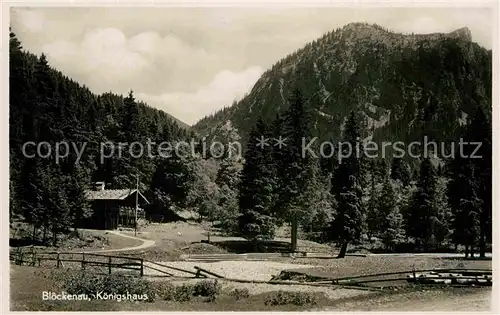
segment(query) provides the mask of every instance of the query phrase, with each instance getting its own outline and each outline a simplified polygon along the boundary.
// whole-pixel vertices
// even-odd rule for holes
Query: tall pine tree
[[[276,183],[273,170],[272,159],[272,151],[269,144],[261,140],[270,138],[269,129],[263,121],[259,120],[256,126],[251,132],[247,150],[244,155],[245,163],[242,171],[241,180],[239,187],[239,203],[240,215],[238,219],[240,232],[242,236],[251,241],[256,246],[258,240],[265,239],[273,239],[275,231],[275,220],[272,215],[273,195]]]
[[[311,118],[309,113],[306,108],[306,103],[300,90],[296,86],[291,92],[288,102],[289,106],[282,120],[277,122],[282,125],[283,134],[275,136],[279,139],[285,139],[285,145],[277,148],[280,152],[273,155],[279,158],[276,162],[278,167],[279,187],[279,204],[283,215],[286,220],[291,223],[291,252],[295,252],[297,245],[298,224],[300,215],[307,207],[307,198],[305,195],[309,185],[313,182],[313,169],[311,158],[307,153],[303,156],[302,147],[303,141],[307,141],[311,136],[310,131]]]
[[[409,232],[411,236],[415,238],[417,245],[422,244],[425,251],[430,250],[431,242],[434,236],[434,222],[436,219],[438,213],[438,209],[436,209],[436,192],[437,182],[436,171],[429,158],[424,158],[420,165],[420,170],[417,185],[417,190],[413,198],[410,216],[410,220],[411,224]]]
[[[347,245],[351,242],[360,240],[364,230],[365,220],[365,212],[363,208],[362,197],[363,196],[362,185],[364,181],[364,169],[361,148],[359,154],[355,153],[360,145],[361,128],[358,120],[353,110],[349,115],[345,125],[343,139],[342,152],[344,157],[338,162],[340,163],[334,172],[332,184],[332,194],[335,196],[338,203],[338,210],[335,218],[332,224],[332,231],[338,240],[342,245],[338,258],[344,258],[347,250]]]

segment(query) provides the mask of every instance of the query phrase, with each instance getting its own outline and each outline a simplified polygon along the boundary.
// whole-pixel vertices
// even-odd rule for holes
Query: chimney
[[[96,182],[94,186],[94,190],[99,191],[104,190],[105,188],[105,182]]]

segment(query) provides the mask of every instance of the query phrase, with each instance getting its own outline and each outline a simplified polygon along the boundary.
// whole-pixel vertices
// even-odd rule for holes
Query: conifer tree
[[[239,224],[239,229],[242,236],[249,240],[256,246],[259,239],[273,239],[275,231],[275,220],[272,216],[273,197],[276,181],[273,175],[272,165],[270,163],[272,150],[261,141],[262,137],[267,140],[270,134],[268,128],[261,119],[251,132],[247,150],[244,157],[245,163],[242,171],[241,180],[239,187],[239,203],[240,215],[238,220]]]
[[[365,220],[365,213],[362,202],[362,183],[364,179],[362,160],[356,156],[356,149],[359,144],[361,131],[357,118],[353,110],[349,115],[346,124],[343,139],[343,156],[347,156],[340,161],[338,166],[335,171],[332,183],[332,192],[338,203],[338,211],[331,228],[337,238],[342,246],[338,258],[345,257],[348,243],[360,240],[364,230]],[[347,144],[351,147],[353,153],[349,155],[349,150]]]
[[[284,121],[280,122],[282,125],[283,134],[278,136],[286,139],[285,146],[278,150],[282,150],[282,152],[273,154],[281,159],[275,162],[279,168],[278,173],[280,186],[279,191],[279,198],[281,209],[288,209],[283,213],[289,223],[291,223],[291,252],[296,252],[299,216],[302,210],[307,208],[307,197],[304,196],[309,184],[312,183],[313,173],[311,158],[308,154],[302,155],[302,143],[310,137],[310,128],[311,118],[309,112],[307,111],[305,101],[300,90],[295,86],[291,92],[288,102],[289,106],[284,116]]]
[[[403,159],[398,157],[394,157],[392,161],[391,170],[390,175],[392,179],[401,181],[401,183],[406,187],[409,183],[411,178],[409,169],[407,165]]]
[[[436,217],[433,223],[434,237],[434,241],[438,250],[444,243],[449,240],[449,236],[451,235],[451,229],[452,215],[451,210],[448,203],[447,192],[447,180],[442,177],[438,177],[436,185],[436,195],[435,200],[437,212]]]
[[[221,223],[221,228],[225,229],[228,232],[234,232],[237,230],[238,208],[238,186],[240,182],[240,167],[237,157],[227,152],[223,158],[216,176],[215,182],[219,188],[217,217]]]
[[[394,250],[396,245],[400,243],[404,240],[403,218],[396,198],[394,188],[388,177],[386,177],[383,186],[380,198],[378,204],[378,211],[383,219],[381,226],[381,237],[388,250]]]
[[[467,129],[467,140],[476,144],[480,143],[480,147],[475,154],[476,158],[472,158],[472,163],[474,163],[474,175],[478,188],[477,196],[480,200],[481,205],[479,219],[479,228],[480,232],[479,241],[479,251],[480,257],[485,257],[487,243],[491,243],[492,239],[492,138],[491,119],[485,115],[485,110],[480,106],[478,106]],[[470,150],[476,150],[471,147]]]
[[[331,195],[330,188],[331,181],[329,175],[325,176],[321,173],[320,165],[318,160],[312,160],[311,163],[312,176],[310,178],[309,182],[303,195],[303,207],[298,211],[299,215],[298,221],[303,230],[320,235],[324,233],[328,227],[328,225],[332,220],[335,214],[336,208],[336,203],[335,198]]]
[[[365,206],[366,210],[366,219],[367,235],[370,242],[373,236],[378,236],[381,229],[382,218],[383,220],[382,214],[378,210],[378,204],[380,196],[380,189],[381,191],[380,183],[376,182],[376,178],[375,174],[372,169],[369,175],[370,175],[370,183],[367,189]]]
[[[449,181],[448,186],[448,200],[453,216],[453,240],[455,244],[463,244],[466,248],[466,257],[470,251],[473,256],[475,247],[479,246],[479,255],[485,257],[487,241],[491,240],[491,139],[491,126],[482,108],[478,107],[474,115],[468,122],[463,133],[464,142],[473,143],[482,143],[476,153],[475,145],[469,145],[462,148],[457,148],[453,159],[449,160],[447,165]],[[481,158],[472,158],[472,153]]]
[[[68,174],[66,182],[67,194],[70,219],[69,220],[68,225],[73,227],[76,231],[81,226],[85,219],[91,216],[91,209],[89,201],[87,199],[86,192],[89,188],[90,170],[83,165],[76,164],[72,161],[71,170]]]
[[[420,169],[416,192],[413,199],[410,217],[411,226],[409,231],[410,235],[416,239],[417,243],[423,245],[424,250],[428,250],[434,235],[434,222],[436,219],[438,212],[436,208],[436,188],[437,184],[436,171],[429,158],[424,158],[420,165]]]

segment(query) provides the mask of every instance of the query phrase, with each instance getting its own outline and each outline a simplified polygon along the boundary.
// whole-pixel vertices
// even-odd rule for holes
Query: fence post
[[[109,256],[108,263],[109,269],[108,270],[108,274],[111,274],[111,262],[112,258],[113,257]]]
[[[144,274],[144,262],[142,258],[141,259],[140,261],[141,263],[140,276],[142,277]]]
[[[61,267],[60,266],[60,255],[61,254],[57,253],[57,268]]]
[[[81,266],[84,271],[85,268],[85,253],[82,253],[82,265]]]

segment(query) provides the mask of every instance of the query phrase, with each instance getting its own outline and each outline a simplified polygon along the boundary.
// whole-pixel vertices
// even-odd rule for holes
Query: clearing
[[[263,254],[235,255],[249,252],[248,243],[241,238],[211,234],[209,245],[207,228],[200,224],[189,222],[176,222],[164,224],[149,224],[140,228],[136,237],[133,230],[105,231],[82,231],[83,239],[102,239],[102,241],[64,242],[61,251],[109,253],[113,255],[140,257],[150,261],[195,272],[197,266],[230,279],[252,280],[264,282],[280,276],[284,280],[300,280],[286,277],[287,271],[295,271],[307,275],[334,278],[423,269],[444,268],[463,268],[492,269],[491,260],[468,260],[450,255],[374,255],[348,256],[343,259],[334,259],[336,252],[330,246],[300,239],[298,245],[300,251],[317,253],[332,258],[291,257],[281,254],[287,252],[290,241],[285,232],[262,248]],[[294,284],[242,283],[221,279],[222,292],[228,292],[235,289],[247,289],[250,296],[241,301],[224,294],[214,302],[208,303],[195,300],[185,302],[157,301],[150,303],[103,301],[81,302],[41,301],[42,290],[60,292],[58,285],[46,274],[54,268],[49,264],[39,268],[11,265],[11,310],[64,310],[167,311],[233,311],[326,310],[330,311],[353,310],[413,310],[417,304],[419,310],[433,309],[439,304],[442,310],[470,309],[477,311],[489,309],[491,288],[447,288],[419,289],[409,288],[406,281],[381,282],[379,286],[399,286],[400,290],[382,292],[333,286],[314,286]],[[271,306],[263,304],[269,295],[281,290],[291,292],[316,292],[324,296],[317,305],[291,305]],[[145,267],[146,279],[156,282],[166,281],[177,285],[195,282],[200,280],[176,278],[187,274],[156,266],[154,267],[170,272],[175,278],[158,277],[162,273]],[[233,254],[228,258],[221,258],[216,254]],[[468,308],[457,306],[467,302]],[[192,257],[193,262],[183,259]],[[151,265],[145,261],[145,266]]]

